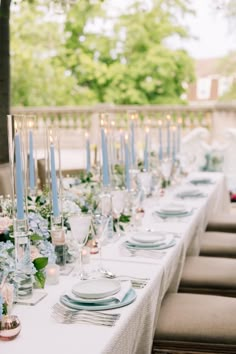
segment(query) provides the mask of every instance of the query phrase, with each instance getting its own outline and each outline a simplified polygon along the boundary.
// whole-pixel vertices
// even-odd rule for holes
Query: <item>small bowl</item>
[[[12,340],[17,337],[21,330],[21,325],[20,321],[18,317],[14,315],[6,315],[4,316],[3,316],[0,322],[0,340],[2,340],[7,341]]]

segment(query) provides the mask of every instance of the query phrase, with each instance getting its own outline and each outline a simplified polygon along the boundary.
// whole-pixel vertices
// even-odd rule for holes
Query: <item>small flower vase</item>
[[[65,237],[65,233],[63,223],[63,218],[60,216],[56,217],[52,216],[51,219],[51,232],[52,244],[54,245],[55,249],[56,260],[56,264],[63,267],[66,263],[66,252]]]
[[[27,298],[31,297],[33,289],[33,279],[32,274],[33,270],[32,266],[30,250],[30,239],[28,231],[28,224],[26,219],[15,219],[13,224],[14,228],[15,250],[16,272],[15,278],[17,287],[17,298]]]

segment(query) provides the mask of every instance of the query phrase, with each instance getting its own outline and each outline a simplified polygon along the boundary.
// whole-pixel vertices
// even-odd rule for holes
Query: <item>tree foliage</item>
[[[111,13],[109,5],[113,1],[78,0],[66,17],[65,23],[58,22],[55,18],[47,19],[45,7],[24,3],[19,12],[13,13],[12,30],[12,105],[59,105],[99,103],[103,102],[121,104],[135,104],[176,103],[181,101],[181,96],[185,91],[183,83],[190,83],[193,78],[193,67],[192,60],[185,51],[169,49],[165,41],[174,36],[187,37],[188,33],[182,24],[184,14],[190,11],[188,0],[152,0],[147,7],[144,1],[136,0],[127,8],[125,13]]]

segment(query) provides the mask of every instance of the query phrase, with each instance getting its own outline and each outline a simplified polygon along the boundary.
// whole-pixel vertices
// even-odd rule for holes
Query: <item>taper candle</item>
[[[125,143],[124,141],[125,147],[125,183],[127,190],[130,190],[130,173],[129,175],[130,163],[129,151],[128,142],[128,135],[125,135]]]
[[[166,121],[167,137],[167,156],[170,157],[170,120],[171,118],[168,114],[166,117]]]
[[[85,133],[86,143],[86,169],[87,173],[89,173],[91,169],[91,162],[90,147],[90,141],[88,133]]]
[[[31,129],[29,132],[29,181],[30,189],[31,191],[35,189],[35,171],[34,160],[33,143],[33,133]]]
[[[149,136],[149,128],[146,128],[145,135],[145,140],[144,155],[144,170],[147,171],[148,171],[149,164],[148,153]]]
[[[24,185],[23,176],[22,161],[22,157],[21,144],[20,137],[18,133],[16,133],[15,136],[15,149],[16,169],[16,194],[17,212],[16,210],[17,219],[24,219]]]
[[[160,119],[158,122],[159,141],[159,159],[161,162],[163,155],[163,150],[162,135],[162,122]]]
[[[134,121],[134,115],[131,115],[131,162],[133,167],[134,167],[136,163],[136,159],[135,144],[135,138]]]
[[[173,161],[175,160],[176,156],[176,126],[172,126],[172,157]]]
[[[58,197],[57,184],[57,180],[55,164],[55,157],[54,146],[52,142],[51,141],[50,150],[50,159],[51,177],[52,195],[52,205],[53,213],[54,217],[58,217],[60,214],[59,210]]]
[[[109,176],[108,159],[107,142],[107,141],[104,128],[103,125],[103,121],[101,121],[101,139],[102,157],[102,170],[103,186],[108,186],[109,184]]]

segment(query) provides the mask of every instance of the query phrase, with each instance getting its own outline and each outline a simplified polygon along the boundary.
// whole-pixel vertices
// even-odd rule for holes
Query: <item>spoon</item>
[[[122,278],[141,280],[146,281],[150,279],[148,278],[137,277],[125,275],[117,275],[114,273],[108,270],[104,269],[103,268],[100,272],[107,278],[111,279],[118,278]]]

